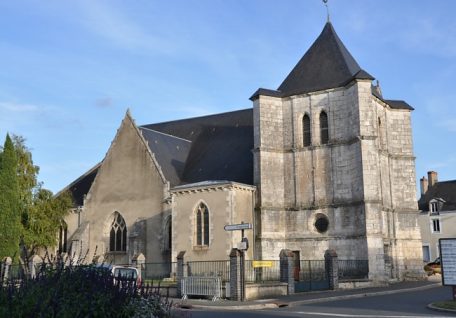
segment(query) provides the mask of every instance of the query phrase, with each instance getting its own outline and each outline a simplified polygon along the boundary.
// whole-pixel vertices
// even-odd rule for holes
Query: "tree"
[[[43,248],[55,246],[57,242],[57,233],[61,226],[65,215],[72,206],[72,198],[70,193],[68,192],[61,193],[58,197],[54,197],[51,191],[41,188],[39,188],[35,193],[33,199],[33,204],[27,207],[27,215],[26,222],[23,223],[23,227],[22,246],[26,257],[33,255],[38,248]]]
[[[57,233],[63,221],[64,216],[72,206],[72,195],[68,192],[60,193],[58,197],[53,196],[52,192],[43,188],[41,183],[37,179],[39,167],[33,163],[31,151],[27,148],[23,137],[13,135],[11,139],[8,134],[4,149],[0,156],[0,247],[6,237],[16,246],[15,253],[21,245],[22,257],[26,260],[35,254],[38,248],[54,247],[57,243]],[[8,210],[2,208],[2,201],[9,202],[14,202],[14,207]],[[2,232],[7,222],[12,222],[14,231]],[[12,254],[5,255],[0,251],[0,256],[12,256]],[[14,210],[14,213],[10,212],[1,212]],[[4,187],[9,191],[3,191]],[[12,253],[9,249],[7,253]]]
[[[41,185],[37,180],[37,176],[40,168],[33,163],[31,151],[25,146],[25,138],[13,134],[12,138],[17,158],[17,173],[19,192],[21,223],[26,225],[28,221],[28,210],[33,203],[35,193]]]
[[[7,134],[0,160],[0,260],[7,256],[13,257],[18,256],[20,236],[21,236],[21,217],[19,209],[20,208],[19,187],[17,175],[17,168],[18,164],[14,146],[9,134]]]
[[[21,245],[24,259],[33,256],[38,248],[54,247],[57,243],[57,233],[63,221],[64,217],[73,204],[71,194],[67,192],[60,193],[58,197],[53,196],[52,192],[46,189],[42,188],[42,183],[38,182],[37,178],[39,171],[39,167],[33,163],[32,154],[25,144],[25,139],[20,136],[13,136],[14,146],[18,160],[17,170],[17,174],[19,189],[21,222],[22,226]]]

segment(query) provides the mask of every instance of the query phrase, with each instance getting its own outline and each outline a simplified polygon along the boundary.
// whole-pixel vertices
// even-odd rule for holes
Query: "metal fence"
[[[164,263],[145,263],[141,265],[141,275],[143,280],[158,280],[169,279],[175,281],[176,277],[177,267],[177,262],[166,262]]]
[[[265,260],[261,261],[261,265],[265,265],[267,266],[255,267],[260,264],[254,262],[258,262],[260,261],[245,260],[245,281],[248,282],[259,283],[269,281],[280,281],[280,260]]]
[[[322,281],[327,279],[327,273],[324,260],[300,260],[300,268],[295,267],[295,280],[300,281]]]
[[[11,264],[9,268],[7,277],[5,277],[9,280],[14,280],[12,281],[19,280],[25,278],[26,274],[22,265],[18,264]]]
[[[368,260],[338,260],[339,275],[338,276],[339,280],[362,279],[368,278],[369,269],[368,264]]]
[[[194,261],[186,263],[187,267],[187,276],[197,276],[216,277],[220,277],[224,281],[230,281],[230,261],[226,260],[222,260],[220,261]]]

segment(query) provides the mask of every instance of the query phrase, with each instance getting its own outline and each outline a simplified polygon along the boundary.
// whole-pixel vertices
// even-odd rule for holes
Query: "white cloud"
[[[445,159],[442,160],[431,162],[425,165],[428,167],[432,167],[432,169],[436,170],[449,167],[454,167],[454,166],[456,163],[456,155],[452,155],[448,156],[443,158]]]
[[[40,110],[41,109],[39,106],[32,104],[26,104],[7,101],[5,102],[0,102],[0,111],[3,112],[35,112]]]
[[[98,1],[91,1],[87,2],[81,2],[81,8],[84,16],[83,25],[94,33],[121,48],[131,50],[138,52],[145,50],[149,53],[154,53],[169,54],[175,51],[171,42],[141,27],[140,24],[136,23],[125,14],[111,5],[104,5]]]
[[[413,49],[426,54],[441,57],[456,57],[456,23],[453,21],[445,21],[444,26],[443,26],[442,22],[437,20],[437,16],[425,18],[421,15],[420,18],[415,17],[411,17],[409,23],[404,23],[405,27],[400,29],[398,35],[399,39],[398,43],[404,46],[408,49]]]

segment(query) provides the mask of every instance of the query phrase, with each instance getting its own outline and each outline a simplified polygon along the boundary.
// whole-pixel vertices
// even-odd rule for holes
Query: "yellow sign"
[[[264,261],[252,261],[252,265],[254,268],[263,267],[272,267],[273,263],[273,261],[266,261],[262,260]]]

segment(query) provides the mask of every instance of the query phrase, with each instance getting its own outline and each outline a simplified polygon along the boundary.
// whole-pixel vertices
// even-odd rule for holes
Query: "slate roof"
[[[212,180],[226,180],[253,185],[253,108],[243,110],[200,117],[145,125],[138,127],[161,167],[166,179],[170,182],[171,186],[175,186]],[[327,22],[320,35],[282,83],[277,90],[259,88],[251,98],[253,100],[260,95],[283,97],[344,86],[355,79],[364,79],[373,80],[372,76],[361,68],[339,38],[330,22]],[[68,186],[78,204],[82,203],[84,194],[88,192],[98,170],[98,166]],[[386,100],[373,91],[373,94],[386,103],[393,109],[414,109],[404,101]]]
[[[375,86],[372,85],[371,88],[372,94],[376,97],[383,101],[383,102],[387,104],[393,109],[400,109],[413,110],[415,109],[406,102],[402,100],[388,100],[383,98],[383,96],[376,91]]]
[[[64,188],[61,192],[68,190],[72,195],[74,202],[75,207],[79,206],[83,206],[84,197],[88,193],[97,173],[101,163],[99,163],[92,168],[84,174]],[[55,195],[58,196],[59,194]]]
[[[253,185],[253,109],[248,109],[219,114],[141,126],[142,132],[146,128],[190,141],[191,145],[184,168],[180,176],[179,184],[194,183],[209,180],[228,180]]]
[[[163,173],[172,186],[178,185],[183,175],[185,164],[186,163],[191,146],[191,141],[166,134],[144,127],[139,127],[140,130],[143,136],[148,143],[150,149],[154,154],[161,168]]]
[[[344,86],[354,79],[368,79],[373,80],[374,78],[360,67],[356,61],[344,45],[336,33],[331,23],[327,22],[323,30],[320,35],[282,83],[278,89],[284,96],[288,96]]]
[[[420,200],[418,201],[419,209],[423,211],[429,211],[429,201],[433,199],[441,198],[445,201],[442,207],[441,211],[449,211],[456,210],[456,180],[452,180],[450,181],[436,182],[433,186],[430,186],[424,196],[421,196]]]

